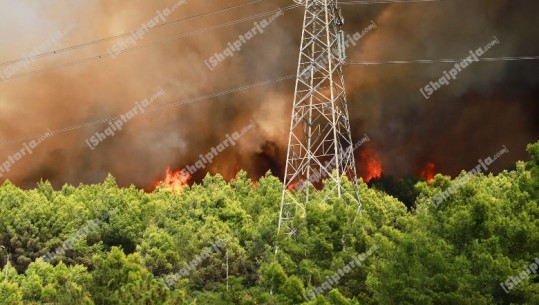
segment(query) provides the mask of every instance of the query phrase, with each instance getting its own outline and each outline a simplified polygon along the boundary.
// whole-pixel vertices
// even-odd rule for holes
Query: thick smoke
[[[452,64],[417,65],[346,66],[344,70],[354,139],[358,142],[365,132],[382,160],[385,175],[417,174],[427,161],[435,162],[437,171],[453,175],[476,164],[478,159],[495,153],[505,144],[511,152],[493,165],[496,172],[525,157],[524,145],[538,139],[538,63],[532,62],[476,63],[459,75],[457,79],[425,101],[418,89],[443,74]],[[0,83],[0,141],[20,138],[124,113],[162,88],[168,93],[154,102],[149,108],[295,73],[302,20],[302,9],[286,11],[260,35],[256,36],[231,58],[227,59],[210,71],[204,61],[253,27],[252,21],[121,54],[115,59],[106,58]],[[269,170],[282,176],[294,85],[290,80],[276,84],[143,114],[125,124],[124,129],[91,150],[84,141],[108,125],[95,125],[54,135],[38,146],[33,153],[16,162],[4,177],[23,187],[32,187],[41,179],[49,179],[56,185],[101,182],[109,171],[124,185],[134,184],[146,188],[162,176],[167,166],[178,169],[194,162],[224,140],[226,136],[240,130],[252,121],[258,126],[243,135],[236,145],[219,154],[212,164],[194,175],[197,181],[208,171],[232,178],[239,167],[246,169],[254,179]],[[498,37],[501,43],[489,51],[488,57],[539,54],[539,35],[535,16],[539,3],[528,1],[493,0],[473,1],[456,0],[417,4],[343,5],[346,33],[360,32],[373,21],[378,27],[361,38],[359,45],[348,50],[349,61],[439,58],[458,58]],[[135,30],[156,15],[156,11],[173,5],[176,1],[60,1],[53,7],[37,2],[32,4],[1,0],[0,62],[23,57],[53,34],[75,22],[75,28],[57,43],[56,49]],[[140,44],[162,39],[293,4],[288,0],[264,1],[235,10],[156,29],[146,34]],[[40,59],[21,72],[27,72],[105,53],[118,39]],[[240,1],[189,0],[166,20],[170,21],[245,2]],[[23,147],[23,142],[0,145],[0,163]]]

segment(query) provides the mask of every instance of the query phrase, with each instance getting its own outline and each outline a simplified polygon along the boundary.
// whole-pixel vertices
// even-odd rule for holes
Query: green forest
[[[229,183],[219,175],[207,175],[202,181],[177,192],[161,189],[149,193],[135,187],[121,188],[110,174],[102,184],[72,186],[66,185],[56,191],[47,181],[38,183],[35,189],[24,190],[7,181],[0,188],[0,304],[12,305],[27,304],[279,304],[346,305],[371,304],[539,304],[539,279],[536,261],[539,256],[539,142],[527,147],[530,161],[518,161],[512,169],[496,174],[479,174],[468,179],[434,204],[432,198],[451,187],[465,172],[453,179],[439,174],[429,183],[421,181],[413,186],[417,196],[410,207],[396,198],[360,181],[361,211],[350,196],[339,197],[330,182],[311,196],[305,217],[297,216],[295,220],[296,233],[290,236],[276,235],[283,183],[269,172],[254,184],[242,170]],[[352,192],[352,184],[346,180],[345,189]],[[275,256],[276,242],[280,248]]]

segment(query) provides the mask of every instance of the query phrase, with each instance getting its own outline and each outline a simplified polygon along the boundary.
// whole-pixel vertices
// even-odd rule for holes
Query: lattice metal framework
[[[303,28],[290,130],[286,165],[279,220],[278,231],[291,235],[296,233],[291,223],[296,213],[306,214],[306,203],[309,199],[309,184],[319,185],[322,179],[329,178],[334,180],[339,197],[342,193],[341,179],[346,175],[353,181],[355,188],[355,196],[359,202],[356,181],[357,176],[353,152],[351,135],[342,68],[346,58],[345,52],[344,35],[341,27],[344,21],[336,0],[305,0],[296,2],[305,5]]]

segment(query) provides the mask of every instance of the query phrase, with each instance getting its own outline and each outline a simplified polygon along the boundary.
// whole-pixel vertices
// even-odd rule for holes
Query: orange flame
[[[360,160],[364,168],[365,168],[364,181],[368,183],[373,179],[378,178],[382,176],[383,169],[381,160],[379,159],[375,150],[371,148],[366,148],[361,152],[360,156]]]
[[[293,182],[289,184],[287,188],[288,192],[289,191],[295,190],[294,189],[296,186],[297,182]]]
[[[188,172],[177,170],[179,171],[172,171],[169,166],[166,170],[166,174],[164,180],[160,181],[156,183],[156,188],[161,188],[168,189],[175,192],[182,190],[188,183],[192,177]]]
[[[422,169],[419,176],[425,178],[427,182],[431,182],[433,180],[435,173],[434,168],[435,170],[435,164],[432,162],[427,162],[427,163],[424,168],[425,169]]]

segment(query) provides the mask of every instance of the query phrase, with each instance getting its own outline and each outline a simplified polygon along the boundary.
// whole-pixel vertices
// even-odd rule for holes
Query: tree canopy
[[[539,304],[539,276],[533,274],[507,292],[499,285],[539,258],[539,142],[528,146],[530,161],[516,163],[515,169],[487,175],[480,174],[469,179],[436,206],[431,199],[439,192],[447,189],[456,181],[439,174],[430,182],[419,182],[406,194],[417,196],[411,209],[396,198],[358,181],[362,207],[360,212],[348,196],[339,198],[329,183],[308,202],[306,217],[295,217],[297,233],[290,238],[276,235],[282,183],[269,173],[254,184],[243,170],[229,183],[219,175],[207,175],[201,183],[186,187],[177,193],[161,188],[149,194],[134,187],[120,188],[110,174],[103,183],[94,185],[64,186],[56,191],[47,180],[39,183],[35,189],[23,190],[7,181],[0,187],[0,243],[4,248],[0,249],[0,304],[249,304],[344,304]],[[360,266],[349,264],[365,253]],[[346,180],[343,188],[352,191],[352,184]],[[280,247],[276,256],[273,249],[277,241]],[[338,270],[349,270],[337,277]],[[324,292],[313,294],[320,286]]]

